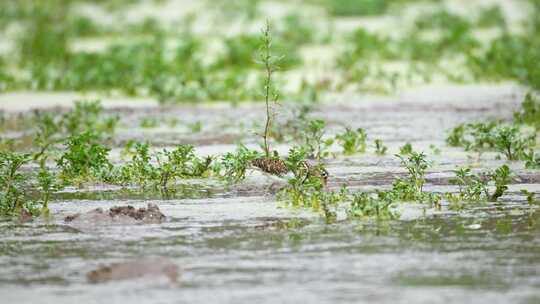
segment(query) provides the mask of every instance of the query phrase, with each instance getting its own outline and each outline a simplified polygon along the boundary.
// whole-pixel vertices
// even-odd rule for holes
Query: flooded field
[[[0,299],[0,303],[270,303],[540,303],[540,32],[540,1],[394,0],[174,0],[44,1],[0,1]]]
[[[337,222],[329,224],[316,212],[292,207],[276,201],[271,190],[273,185],[286,182],[254,171],[242,184],[228,186],[196,179],[178,186],[178,191],[168,198],[164,194],[102,186],[81,190],[67,189],[57,193],[49,205],[51,217],[24,222],[7,220],[1,223],[0,271],[1,291],[5,303],[72,302],[90,303],[134,301],[148,303],[256,302],[261,303],[333,302],[450,303],[537,303],[540,299],[540,209],[530,205],[520,193],[521,188],[538,193],[539,171],[522,169],[522,163],[511,164],[517,176],[500,202],[482,204],[462,212],[449,211],[444,203],[440,211],[419,203],[400,204],[401,219],[389,222],[351,221],[338,216]],[[518,87],[506,85],[489,87],[433,87],[379,100],[353,100],[319,105],[313,114],[328,121],[329,133],[336,132],[345,125],[366,128],[369,135],[381,139],[390,147],[387,156],[380,157],[369,151],[359,156],[330,158],[327,163],[329,189],[338,189],[342,184],[356,190],[391,188],[393,178],[406,174],[394,155],[402,143],[409,142],[417,149],[426,151],[434,164],[426,176],[426,190],[435,192],[458,191],[448,182],[455,167],[470,164],[483,168],[495,168],[503,162],[490,153],[476,155],[446,147],[444,141],[448,130],[459,122],[487,118],[508,119],[509,110],[518,106],[524,92]],[[118,138],[139,138],[160,146],[170,146],[188,139],[181,132],[159,127],[147,130],[136,126],[139,116],[159,117],[157,121],[165,121],[165,116],[176,116],[188,121],[202,120],[205,129],[191,139],[201,154],[222,153],[235,147],[228,138],[238,136],[219,126],[226,123],[249,124],[260,119],[246,114],[256,105],[245,105],[237,108],[189,107],[163,109],[150,106],[144,112],[115,107],[110,111],[122,113],[122,126],[118,130]],[[83,221],[66,222],[64,217],[100,208],[107,210],[114,206],[146,207],[147,203],[155,203],[167,218],[159,223],[102,220],[98,217]],[[145,269],[132,280],[110,281],[94,284],[88,281],[87,274],[99,266],[130,262],[126,269]],[[163,262],[178,267],[178,279],[173,281],[162,267]],[[450,88],[456,97],[444,94]],[[242,117],[230,123],[228,117]],[[110,272],[125,272],[124,267]],[[430,146],[440,149],[435,154]]]

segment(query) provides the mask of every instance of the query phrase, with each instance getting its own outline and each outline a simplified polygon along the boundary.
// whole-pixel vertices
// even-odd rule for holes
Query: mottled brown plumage
[[[262,157],[259,158],[252,161],[252,165],[260,169],[264,172],[275,175],[279,176],[284,175],[288,172],[288,169],[285,163],[282,159],[278,158]]]
[[[313,165],[306,161],[305,160],[302,164],[306,171],[306,175],[303,182],[304,182],[311,177],[315,177],[320,179],[323,186],[326,186],[328,180],[329,174],[328,172],[321,164]]]

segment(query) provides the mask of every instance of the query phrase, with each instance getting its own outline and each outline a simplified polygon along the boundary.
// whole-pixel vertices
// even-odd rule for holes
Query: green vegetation
[[[527,94],[522,104],[522,110],[514,113],[514,120],[511,125],[494,121],[488,122],[461,124],[452,129],[446,141],[451,146],[464,148],[468,151],[475,151],[479,152],[488,151],[496,151],[505,156],[508,161],[525,160],[527,168],[535,168],[538,164],[538,158],[534,150],[536,146],[537,130],[537,110],[540,107],[538,101],[533,98],[531,94]],[[533,126],[536,130],[532,133],[524,127],[528,125]]]
[[[495,170],[495,171],[484,174],[478,174],[472,173],[471,169],[467,168],[460,168],[454,171],[455,176],[450,182],[459,187],[459,192],[456,194],[447,193],[446,197],[451,203],[450,208],[455,209],[463,209],[466,203],[493,202],[497,202],[500,197],[508,190],[508,185],[512,180],[512,173],[507,165],[503,165]],[[494,185],[495,191],[490,194],[489,187],[490,183]]]
[[[20,212],[24,209],[27,211],[33,211],[33,207],[26,201],[27,178],[20,171],[21,167],[31,161],[31,156],[28,154],[22,154],[6,152],[0,152],[0,188],[1,192],[0,201],[0,215],[9,215]]]
[[[94,133],[90,131],[69,137],[66,142],[67,150],[58,160],[57,164],[61,171],[62,178],[67,182],[76,180],[96,178],[100,176],[105,172],[111,170],[112,166],[106,157],[111,150],[98,143],[98,136]]]
[[[326,32],[308,16],[296,12],[268,21],[260,36],[246,31],[230,36],[217,31],[205,39],[196,34],[191,26],[197,16],[190,17],[173,29],[167,28],[156,19],[148,18],[135,24],[108,28],[89,17],[74,13],[76,3],[83,0],[67,1],[0,3],[1,26],[17,24],[19,31],[13,42],[15,56],[0,58],[0,90],[96,91],[113,95],[150,96],[162,102],[264,100],[265,119],[260,152],[239,144],[236,151],[214,156],[198,157],[192,145],[178,144],[170,150],[153,147],[147,143],[129,141],[124,150],[128,162],[115,164],[109,154],[117,142],[113,136],[120,117],[109,115],[98,101],[78,101],[73,110],[58,113],[37,111],[32,115],[14,118],[1,117],[2,130],[30,131],[19,138],[0,138],[0,214],[13,215],[23,211],[46,214],[48,204],[62,187],[101,183],[146,189],[173,190],[181,180],[196,178],[217,178],[230,184],[242,182],[252,169],[271,174],[288,181],[277,197],[291,206],[312,209],[322,213],[328,222],[336,221],[343,210],[349,218],[388,220],[400,217],[396,207],[401,202],[419,202],[439,207],[445,199],[453,209],[461,209],[471,202],[496,202],[505,194],[513,178],[509,167],[504,165],[492,172],[475,174],[469,169],[457,169],[452,183],[459,187],[458,194],[425,192],[426,174],[430,167],[426,154],[414,151],[410,142],[401,147],[398,157],[407,174],[393,180],[391,189],[351,193],[346,187],[333,192],[328,185],[328,158],[338,156],[331,149],[336,142],[345,156],[357,156],[366,151],[368,138],[365,129],[348,129],[332,137],[329,129],[337,122],[324,120],[311,113],[317,100],[327,91],[345,89],[352,84],[361,89],[368,88],[367,81],[380,81],[373,88],[397,88],[400,81],[421,78],[427,81],[438,72],[455,81],[513,79],[538,90],[539,28],[538,18],[531,18],[519,33],[508,28],[503,12],[498,6],[488,7],[471,19],[438,6],[421,14],[395,35],[385,35],[359,27],[344,39],[343,54],[338,54],[335,67],[344,80],[335,84],[325,78],[307,82],[308,76],[301,74],[300,87],[295,91],[277,90],[290,82],[288,73],[275,74],[279,71],[312,73],[304,70],[304,59],[311,57],[310,47],[342,42],[330,26]],[[522,160],[529,169],[540,169],[536,138],[540,125],[540,103],[535,93],[527,95],[512,122],[493,121],[462,124],[453,129],[447,140],[448,145],[476,152],[494,151],[510,161]],[[386,13],[414,1],[327,0],[309,0],[311,4],[322,6],[333,16],[371,16]],[[225,18],[255,21],[260,18],[259,1],[239,1],[229,3]],[[277,111],[279,91],[287,97],[279,99],[303,102],[291,117],[282,122]],[[177,127],[177,118],[163,123],[157,118],[146,116],[139,121],[140,128]],[[478,28],[495,28],[498,36],[481,44],[475,36]],[[85,39],[110,38],[99,50],[83,48]],[[272,145],[274,141],[294,146],[286,156],[280,156]],[[375,139],[373,145],[376,154],[381,157],[389,152],[381,139]],[[385,66],[387,62],[407,63],[406,72],[389,71]],[[202,132],[202,121],[185,124],[192,133]],[[443,62],[462,67],[464,73],[445,70]],[[540,11],[538,3],[532,0],[535,15]],[[256,68],[263,66],[264,75],[257,75]],[[434,154],[441,153],[435,146],[429,146]],[[32,146],[24,146],[23,140],[32,140]],[[535,199],[527,192],[529,201]]]
[[[399,214],[395,209],[395,201],[390,192],[379,192],[374,196],[367,193],[357,193],[353,194],[352,201],[350,207],[347,211],[347,215],[351,218],[375,218],[381,220],[390,220],[399,218]]]
[[[346,128],[345,132],[341,134],[336,135],[336,141],[341,145],[343,149],[343,153],[346,155],[351,155],[359,153],[365,153],[367,145],[366,143],[367,139],[367,135],[364,129],[360,128],[354,130]]]
[[[143,187],[151,186],[158,187],[163,190],[167,190],[171,185],[175,185],[177,179],[207,177],[211,174],[212,157],[200,158],[195,155],[194,147],[190,145],[178,145],[174,150],[170,151],[165,150],[152,154],[150,152],[150,148],[149,144],[133,143],[131,154],[131,160],[124,165],[116,169],[115,174],[113,174],[113,182],[117,182],[125,185],[137,185]]]
[[[383,143],[380,139],[376,139],[374,142],[375,147],[376,151],[375,151],[377,155],[381,156],[385,155],[388,149]]]

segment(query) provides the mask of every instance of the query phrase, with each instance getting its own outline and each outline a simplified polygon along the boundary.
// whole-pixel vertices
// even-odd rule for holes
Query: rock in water
[[[173,283],[177,282],[179,274],[179,269],[177,265],[168,259],[162,258],[149,258],[147,259],[141,259],[127,262],[117,263],[99,267],[95,270],[88,272],[86,276],[88,281],[92,283],[102,283],[112,281],[136,279],[144,277],[158,277],[163,276]]]

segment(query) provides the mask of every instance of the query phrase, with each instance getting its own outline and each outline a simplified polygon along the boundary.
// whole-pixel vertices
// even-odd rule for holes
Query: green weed
[[[66,144],[66,152],[57,160],[57,164],[61,171],[61,176],[64,181],[68,183],[75,181],[86,181],[94,179],[99,179],[104,173],[108,172],[113,168],[107,157],[110,150],[99,143],[99,138],[94,132],[88,131],[77,135],[73,135],[68,138]]]
[[[366,149],[367,145],[366,143],[367,139],[367,135],[364,129],[360,128],[354,130],[346,128],[345,132],[341,134],[336,135],[336,141],[341,145],[343,149],[343,153],[346,155],[353,155],[359,153],[364,153]]]
[[[514,112],[514,119],[517,123],[526,124],[534,127],[537,131],[540,130],[540,100],[533,96],[533,94],[529,92],[526,95],[522,103],[520,111]]]
[[[0,214],[1,216],[18,214],[23,209],[30,212],[35,212],[35,211],[30,203],[26,198],[28,183],[28,179],[20,170],[23,165],[28,164],[31,160],[31,154],[21,154],[9,152],[0,152]]]
[[[380,156],[381,156],[385,155],[388,149],[388,147],[387,147],[383,144],[382,140],[378,139],[377,138],[374,142],[375,146],[375,153]]]
[[[392,193],[388,192],[380,192],[379,190],[375,196],[362,192],[353,194],[349,209],[347,211],[348,218],[359,219],[374,218],[378,220],[391,220],[399,218],[399,213],[395,210],[396,204]]]
[[[403,156],[410,154],[413,152],[413,148],[411,144],[410,143],[406,143],[401,147],[400,148],[399,154]]]
[[[508,190],[508,185],[512,180],[512,173],[510,169],[507,165],[503,165],[495,170],[482,175],[473,173],[469,168],[460,168],[454,171],[455,177],[450,180],[450,183],[459,186],[459,191],[457,195],[447,193],[446,196],[451,204],[450,209],[461,209],[465,207],[464,203],[475,203],[488,201],[491,202],[495,202]],[[490,183],[495,187],[495,191],[490,194],[489,187]]]
[[[404,179],[399,178],[394,181],[392,191],[396,194],[399,199],[407,201],[424,201],[426,198],[423,191],[423,187],[425,182],[425,176],[426,170],[430,167],[430,163],[428,162],[425,153],[413,152],[405,156],[396,155],[400,160],[401,164],[405,167],[408,173],[408,177]]]
[[[333,139],[328,139],[324,140],[323,138],[325,134],[325,128],[326,124],[324,120],[318,119],[308,120],[304,133],[304,147],[306,147],[308,153],[308,157],[315,159],[319,161],[329,156],[329,148],[333,143]]]
[[[244,179],[246,176],[247,169],[249,168],[252,161],[262,156],[258,151],[251,150],[242,145],[238,147],[234,153],[229,152],[223,155],[220,162],[215,164],[213,168],[214,172],[215,172],[224,179],[229,182],[238,182]]]

